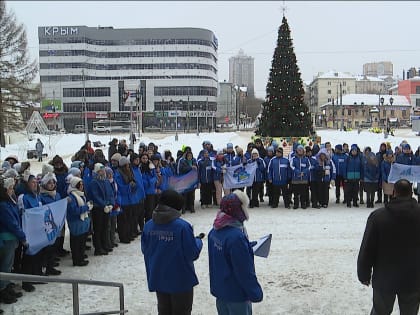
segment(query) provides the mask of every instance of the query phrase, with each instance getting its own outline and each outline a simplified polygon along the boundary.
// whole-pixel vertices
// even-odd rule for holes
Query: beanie
[[[78,177],[74,176],[70,179],[70,187],[72,188],[76,188],[79,183],[80,181],[81,183],[82,179]]]
[[[267,152],[274,152],[274,147],[273,146],[269,146],[267,149]]]
[[[13,178],[4,178],[3,180],[3,184],[2,186],[6,189],[10,189],[8,188],[14,187],[15,183],[15,179]]]
[[[296,151],[299,150],[304,150],[304,147],[303,146],[299,144],[299,145],[296,146]]]
[[[387,156],[392,156],[393,155],[393,151],[391,150],[387,150],[386,153]]]
[[[15,169],[11,168],[12,169],[8,169],[5,173],[4,171],[3,176],[5,178],[17,178],[19,175],[17,171]]]
[[[351,150],[356,150],[357,152],[358,148],[357,144],[352,144],[351,146]]]
[[[18,162],[18,157],[15,155],[10,155],[4,159],[6,160],[4,161],[9,161],[10,164],[10,161],[8,160],[12,160],[15,162],[13,163],[18,163],[19,161]]]
[[[402,149],[409,150],[411,149],[410,145],[407,143],[403,145],[402,148]]]
[[[228,150],[229,148],[233,149],[233,144],[231,143],[227,143],[227,146],[226,146]]]
[[[94,168],[94,170],[92,170],[96,173],[98,173],[100,170],[104,170],[105,167],[104,166],[102,163],[95,163]]]
[[[126,165],[130,163],[127,157],[123,156],[119,159],[119,166],[121,167]]]
[[[164,205],[166,205],[178,211],[182,209],[184,203],[184,199],[183,196],[174,190],[166,190],[162,192],[162,193],[159,200],[159,204]]]
[[[79,168],[84,167],[84,163],[81,161],[74,161],[72,162],[70,167],[73,168]]]
[[[337,144],[335,147],[336,150],[338,150],[342,151],[343,150],[343,146],[341,144]]]
[[[107,175],[112,174],[114,174],[113,170],[111,170],[113,169],[109,167],[105,167],[105,171]]]
[[[54,170],[53,166],[49,164],[43,164],[42,169],[41,175],[44,176],[48,173],[52,173]]]
[[[119,161],[121,158],[122,157],[120,153],[116,153],[111,156],[111,160]]]
[[[155,154],[151,156],[151,161],[156,160],[160,160],[160,156],[157,154]]]
[[[68,174],[72,174],[70,175],[75,176],[80,177],[81,176],[81,172],[79,168],[73,167],[71,167],[68,172]]]
[[[220,211],[225,213],[230,216],[235,218],[241,222],[249,219],[247,208],[249,201],[248,197],[243,191],[237,190],[232,193],[223,197],[220,204]]]
[[[259,156],[259,151],[258,150],[254,148],[251,152],[251,154],[258,154]]]
[[[134,152],[130,154],[130,163],[133,163],[134,160],[139,158],[140,156],[136,153]]]
[[[51,172],[48,172],[47,174],[42,177],[41,181],[41,185],[43,185],[43,186],[47,184],[50,180],[54,180],[56,183],[57,181],[55,174]]]

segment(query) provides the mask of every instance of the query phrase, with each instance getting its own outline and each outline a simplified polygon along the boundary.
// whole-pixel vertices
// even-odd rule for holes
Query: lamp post
[[[84,109],[83,109],[85,114],[84,117],[85,133],[86,141],[90,140],[89,139],[88,124],[87,110],[86,97],[85,93],[86,91],[85,80],[84,69],[82,69],[82,73],[83,91],[83,99]]]
[[[236,85],[234,88],[235,90],[235,121],[237,127],[237,131],[239,131],[239,98],[239,86]]]
[[[197,127],[196,135],[199,136],[199,118],[198,111],[196,111],[196,119],[197,117],[196,124],[196,129]]]

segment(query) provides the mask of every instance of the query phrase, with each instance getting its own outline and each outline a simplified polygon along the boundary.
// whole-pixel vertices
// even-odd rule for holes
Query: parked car
[[[74,128],[73,133],[83,133],[85,132],[85,128],[84,125],[75,125]]]
[[[110,133],[111,131],[111,127],[101,126],[96,126],[94,129],[95,132],[100,133]]]

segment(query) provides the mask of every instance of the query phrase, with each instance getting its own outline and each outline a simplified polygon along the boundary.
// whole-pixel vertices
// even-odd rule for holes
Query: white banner
[[[244,166],[242,164],[234,166],[228,167],[226,168],[226,172],[224,175],[224,180],[223,187],[226,189],[241,188],[245,187],[252,186],[254,180],[257,164],[258,163],[251,163]]]
[[[390,173],[388,177],[388,182],[390,183],[394,183],[400,179],[406,179],[412,183],[416,182],[420,182],[420,165],[407,165],[396,163],[392,163]]]

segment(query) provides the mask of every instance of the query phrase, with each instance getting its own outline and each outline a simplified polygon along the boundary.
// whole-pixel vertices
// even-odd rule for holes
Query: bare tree
[[[38,69],[36,61],[30,61],[27,46],[27,38],[25,29],[23,24],[18,23],[13,12],[6,12],[5,0],[0,0],[0,146],[5,147],[5,135],[6,123],[9,130],[18,130],[22,128],[23,124],[21,113],[21,108],[26,106],[29,96],[37,93],[37,91],[30,87],[30,84],[36,76]]]

